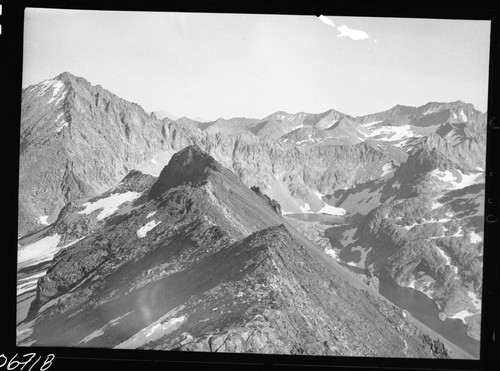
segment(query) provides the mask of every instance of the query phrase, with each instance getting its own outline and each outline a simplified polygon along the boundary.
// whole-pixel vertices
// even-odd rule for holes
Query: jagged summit
[[[67,72],[63,72],[55,77],[54,79],[57,80],[62,81],[66,81],[79,78],[79,79],[83,79],[82,77],[78,77],[74,75],[69,72],[65,71]]]
[[[149,199],[157,198],[166,191],[182,184],[197,184],[206,180],[209,173],[214,171],[224,173],[231,173],[222,166],[222,165],[196,145],[190,145],[177,153],[173,156],[167,166],[164,167],[160,174],[158,179],[149,192]]]

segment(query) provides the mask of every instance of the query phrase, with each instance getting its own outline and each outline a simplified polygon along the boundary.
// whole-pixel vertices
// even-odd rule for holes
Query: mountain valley
[[[480,340],[486,140],[486,114],[461,101],[449,103],[431,102],[420,107],[397,106],[382,112],[356,118],[332,109],[320,114],[276,112],[264,118],[234,118],[202,123],[185,117],[173,120],[146,113],[141,107],[79,77],[66,73],[23,90],[20,148],[18,238],[18,344],[24,346],[73,346],[169,350],[430,358],[473,358],[479,355],[467,353],[379,294],[379,280],[419,291],[437,305],[440,321],[461,321],[471,339]],[[294,218],[296,214],[331,217],[333,221],[307,221]]]

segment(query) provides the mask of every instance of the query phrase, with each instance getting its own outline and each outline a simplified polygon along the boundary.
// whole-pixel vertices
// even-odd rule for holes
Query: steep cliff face
[[[20,345],[82,346],[197,351],[404,357],[446,357],[450,355],[442,343],[421,332],[410,319],[403,316],[401,311],[378,296],[367,286],[345,275],[340,268],[284,221],[264,199],[248,188],[231,172],[196,146],[190,146],[175,155],[147,193],[147,200],[121,212],[121,217],[109,217],[90,235],[58,253],[44,277],[40,278],[28,318],[20,325],[18,340]],[[141,184],[141,191],[153,180],[134,171],[121,182],[124,188],[133,177]],[[98,217],[104,211],[98,204],[92,217]],[[85,206],[88,210],[99,200]]]
[[[23,98],[21,124],[21,137],[19,203],[19,235],[23,235],[40,227],[40,217],[51,223],[65,204],[76,199],[96,196],[115,184],[133,168],[162,149],[161,123],[147,115],[139,105],[125,101],[99,86],[93,86],[84,79],[64,73],[55,78],[23,90]]]

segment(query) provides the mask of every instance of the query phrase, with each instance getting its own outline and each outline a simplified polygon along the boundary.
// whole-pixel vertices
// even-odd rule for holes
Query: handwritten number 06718
[[[10,360],[3,354],[0,355],[0,369],[6,365],[7,365],[6,369],[10,371],[11,370],[16,370],[21,364],[20,370],[23,371],[26,366],[33,360],[36,358],[37,354],[35,353],[28,353],[19,357],[17,352],[11,360]],[[55,354],[48,354],[43,362],[44,363],[39,364],[39,371],[45,371],[50,368],[55,357]],[[42,359],[42,356],[38,356],[38,358],[26,371],[31,371],[34,366]],[[24,361],[27,357],[29,358]],[[23,359],[22,361],[19,359]]]

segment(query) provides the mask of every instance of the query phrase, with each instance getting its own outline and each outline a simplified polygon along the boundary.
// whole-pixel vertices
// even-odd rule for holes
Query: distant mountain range
[[[369,283],[380,277],[424,292],[440,307],[442,320],[448,317],[462,319],[471,337],[479,338],[482,277],[482,241],[486,136],[486,115],[465,102],[429,103],[420,107],[396,106],[386,111],[356,118],[334,110],[316,114],[276,112],[264,118],[236,118],[202,122],[187,118],[175,119],[145,112],[142,108],[67,72],[23,90],[21,133],[18,233],[20,296],[32,298],[27,319],[20,324],[18,341],[30,345],[70,344],[157,349],[206,350],[351,355],[435,357],[462,355],[452,344],[437,345],[372,290],[340,265],[366,270]],[[287,214],[331,214],[345,218],[343,223],[327,227],[305,222],[299,224]],[[155,297],[150,307],[141,308],[132,303],[136,300]],[[302,236],[315,230],[322,242],[313,244]],[[88,320],[97,309],[108,314]],[[85,337],[76,339],[74,328]]]
[[[70,200],[94,196],[116,184],[131,169],[136,167],[157,176],[173,153],[189,144],[198,144],[238,174],[245,181],[250,177],[264,187],[285,205],[284,210],[298,212],[314,202],[307,197],[297,197],[297,191],[291,196],[295,201],[286,206],[289,195],[281,195],[281,187],[308,189],[299,192],[304,196],[314,190],[323,194],[330,193],[339,188],[345,188],[368,178],[373,179],[383,173],[382,168],[387,162],[402,163],[411,147],[424,140],[438,141],[440,146],[466,142],[470,136],[474,148],[456,156],[467,163],[459,165],[466,171],[472,171],[477,167],[484,168],[485,114],[462,102],[445,103],[430,103],[419,108],[399,106],[387,111],[357,118],[332,110],[319,114],[277,112],[263,119],[236,118],[202,123],[184,117],[174,123],[149,116],[136,104],[125,101],[99,86],[91,86],[86,80],[64,73],[54,79],[29,87],[23,91],[23,101],[21,131],[20,201],[19,236],[41,228],[46,221],[54,221],[60,209]],[[386,160],[384,164],[370,163],[370,171],[360,178],[352,172],[359,171],[355,165],[347,174],[327,165],[328,159],[315,171],[293,179],[307,161],[315,161],[315,151],[335,152],[341,145],[358,145],[361,152],[374,151]],[[245,155],[247,150],[269,158],[250,161]],[[93,153],[100,160],[92,164],[87,161],[88,153]],[[334,182],[329,175],[332,171],[336,173]],[[299,160],[285,161],[289,155]],[[43,191],[44,197],[33,197]],[[308,163],[307,168],[316,166]]]

